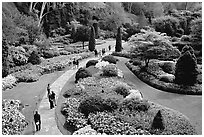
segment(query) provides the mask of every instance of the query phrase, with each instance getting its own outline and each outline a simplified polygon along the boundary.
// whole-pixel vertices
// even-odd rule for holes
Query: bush
[[[18,83],[19,82],[34,82],[38,80],[39,79],[39,75],[35,73],[34,74],[32,70],[23,70],[25,71],[15,73],[13,74],[16,78]]]
[[[102,58],[103,61],[108,61],[110,63],[116,64],[118,60],[118,59],[111,55],[109,55]]]
[[[59,56],[60,54],[58,50],[50,49],[48,50],[44,50],[43,53],[43,57],[46,58],[52,58],[56,56]]]
[[[109,99],[104,99],[103,104],[104,110],[110,112],[111,112],[118,108],[119,104],[119,100],[118,100],[115,98],[107,98]]]
[[[123,95],[121,96],[125,97],[130,94],[129,90],[126,86],[122,85],[117,85],[114,89],[114,91],[118,94]]]
[[[118,70],[116,66],[114,65],[109,64],[111,65],[106,65],[106,66],[102,68],[103,76],[107,76],[110,77],[114,76],[118,76]]]
[[[77,83],[80,78],[81,78],[91,77],[91,74],[84,68],[79,68],[77,72],[76,71],[75,79],[75,83]]]
[[[202,18],[198,18],[198,19],[193,20],[190,25],[191,25],[190,29],[191,27],[191,33],[193,40],[193,41],[197,41],[202,42]]]
[[[122,50],[122,40],[121,31],[121,27],[119,27],[117,31],[116,41],[116,45],[115,50],[117,52],[121,52]]]
[[[34,65],[42,63],[41,62],[40,56],[39,55],[37,51],[33,51],[28,59],[28,62],[32,63]]]
[[[166,82],[167,83],[173,83],[173,82],[175,78],[175,76],[171,74],[167,74],[169,75],[164,75],[160,76],[160,79],[158,80]]]
[[[95,96],[93,97],[89,97],[84,100],[80,103],[79,108],[78,107],[79,112],[83,113],[87,118],[90,112],[91,113],[104,111],[103,99],[99,96]]]
[[[165,33],[169,36],[175,36],[177,32],[179,25],[179,20],[177,18],[170,16],[162,16],[164,17],[159,17],[154,19],[153,21],[153,25],[155,29],[155,30],[160,32]]]
[[[194,54],[194,49],[190,46],[185,45],[182,49],[181,54],[183,54],[187,51],[188,51],[192,54]]]
[[[180,56],[176,64],[175,75],[175,83],[179,84],[188,85],[194,85],[196,82],[198,72],[197,71],[197,62],[195,57],[193,53],[192,55],[189,51],[186,51],[185,53]]]
[[[70,55],[71,53],[65,50],[61,50],[60,52],[59,50],[60,55]]]
[[[186,42],[184,41],[190,42],[191,41],[191,37],[188,35],[182,35],[181,40],[182,41],[183,41]]]
[[[163,71],[170,74],[174,74],[175,72],[175,63],[173,62],[165,62],[158,65],[162,68]]]
[[[7,41],[5,40],[6,39],[2,40],[2,77],[6,77],[9,73],[9,67],[8,64],[9,66],[8,61],[8,49],[9,49]]]
[[[139,60],[133,60],[132,64],[136,66],[138,66],[139,64],[139,66],[143,63]]]
[[[89,60],[86,64],[86,68],[88,68],[90,66],[94,66],[99,62],[96,60]]]
[[[16,66],[17,65],[18,66],[27,64],[28,60],[28,59],[25,55],[18,53],[14,54],[13,55],[13,60]]]
[[[128,109],[130,111],[147,111],[149,109],[150,105],[148,101],[146,100],[140,100],[140,101],[136,99],[133,98],[129,100],[124,100],[122,103],[121,109]]]

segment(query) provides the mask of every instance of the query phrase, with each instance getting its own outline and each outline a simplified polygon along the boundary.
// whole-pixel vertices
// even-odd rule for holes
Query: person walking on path
[[[39,131],[41,128],[41,118],[39,113],[38,112],[37,110],[34,115],[34,120],[36,128],[36,131]]]
[[[79,68],[79,60],[77,58],[76,63],[76,67]]]
[[[110,52],[111,49],[111,45],[108,46]]]
[[[53,90],[50,96],[50,97],[52,104],[53,109],[55,104],[56,107],[56,105],[55,94]]]
[[[94,50],[95,56],[96,58],[98,55],[98,51],[96,49]]]
[[[50,91],[51,87],[50,89],[50,84],[48,84],[47,89],[48,93],[47,91],[47,97],[49,98]]]
[[[76,68],[76,59],[74,57],[73,64],[73,68]]]

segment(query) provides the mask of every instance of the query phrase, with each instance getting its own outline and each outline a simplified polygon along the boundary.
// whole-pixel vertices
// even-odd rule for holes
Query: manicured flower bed
[[[2,101],[2,134],[5,135],[20,135],[23,130],[25,129],[28,124],[28,123],[25,119],[25,117],[21,114],[20,109],[20,101],[18,100],[6,100],[6,99]]]
[[[24,82],[32,82],[37,81],[40,77],[41,75],[51,73],[55,71],[60,71],[71,65],[72,63],[73,58],[75,58],[81,60],[89,57],[93,55],[93,53],[87,52],[88,53],[84,53],[69,55],[64,55],[55,57],[48,59],[43,60],[40,65],[29,65],[29,64],[24,67],[22,66],[15,69],[13,67],[12,71],[15,73],[10,74],[13,76],[8,76],[2,79],[3,83],[2,85],[2,89],[5,90],[12,87],[17,84],[15,83]]]
[[[74,129],[73,135],[98,135],[102,134],[113,135],[151,135],[155,134],[164,135],[169,135],[173,134],[178,135],[185,135],[183,134],[192,135],[197,134],[194,128],[186,117],[180,113],[176,111],[164,107],[154,103],[142,98],[139,100],[137,96],[133,96],[130,98],[126,98],[133,93],[129,92],[136,88],[126,83],[123,78],[112,76],[102,76],[100,70],[98,73],[91,77],[84,78],[79,80],[75,87],[70,89],[64,93],[64,97],[68,99],[63,105],[61,110],[64,115],[66,119],[66,123],[71,127],[71,129],[67,128],[69,131]],[[162,116],[163,120],[164,130],[160,129],[155,130],[159,132],[151,131],[153,120],[155,116],[160,109]]]
[[[162,71],[156,71],[157,72],[156,74],[154,73],[155,71],[151,71],[156,69],[153,69],[146,71],[139,66],[134,66],[132,63],[128,62],[127,61],[126,65],[134,74],[144,82],[158,89],[169,92],[181,94],[196,95],[202,95],[202,85],[200,84],[196,84],[193,86],[188,86],[180,85],[173,83],[169,83],[162,81],[161,82],[158,78],[159,75],[157,74]]]

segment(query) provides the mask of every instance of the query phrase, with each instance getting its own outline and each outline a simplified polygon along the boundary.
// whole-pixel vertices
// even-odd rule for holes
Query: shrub
[[[167,83],[173,83],[173,82],[175,78],[175,76],[171,74],[167,74],[169,75],[161,75],[159,80],[162,81],[166,82]]]
[[[122,85],[117,85],[114,89],[114,91],[118,94],[123,95],[121,96],[125,97],[130,94],[129,90],[126,86]]]
[[[48,50],[44,50],[43,53],[43,57],[46,58],[52,58],[56,56],[59,56],[60,54],[58,50],[50,49]]]
[[[89,41],[89,49],[90,51],[94,51],[95,47],[95,31],[93,26],[91,26],[90,36]]]
[[[103,76],[107,76],[111,77],[114,76],[118,76],[118,70],[116,66],[115,65],[111,65],[110,63],[110,65],[106,65],[106,66],[102,68]]]
[[[104,99],[103,104],[104,110],[110,112],[111,112],[118,108],[119,104],[119,100],[115,98],[107,98],[109,99]]]
[[[188,51],[185,52],[185,53],[180,56],[176,64],[175,75],[175,83],[179,84],[188,85],[194,85],[196,82],[198,72],[197,71],[197,64],[195,56]]]
[[[60,55],[70,55],[70,52],[69,52],[65,50],[61,50],[60,52],[59,50]]]
[[[128,109],[130,111],[147,111],[149,109],[150,105],[148,101],[146,100],[138,100],[133,98],[129,100],[124,100],[122,103],[121,108],[124,109]]]
[[[179,20],[177,18],[170,16],[162,16],[164,17],[159,17],[154,19],[153,21],[153,25],[155,29],[155,30],[160,32],[165,33],[169,36],[174,36],[176,35],[179,24]]]
[[[162,117],[161,113],[161,110],[159,110],[155,116],[152,123],[151,128],[152,129],[150,129],[153,134],[155,131],[157,132],[160,131],[162,132],[165,128],[163,115]]]
[[[166,62],[162,63],[159,65],[162,69],[163,71],[170,74],[174,74],[175,72],[175,63],[173,62]]]
[[[7,76],[2,79],[2,90],[5,90],[9,88],[9,89],[14,87],[16,85],[17,81],[17,80],[14,76],[10,75]]]
[[[32,70],[23,70],[25,71],[15,73],[13,74],[16,78],[18,83],[19,82],[34,82],[38,80],[39,79],[39,75],[35,73],[34,74]]]
[[[89,60],[86,64],[86,68],[88,68],[90,66],[94,66],[99,62],[96,60]]]
[[[78,107],[79,112],[83,113],[87,118],[89,114],[90,113],[99,112],[104,110],[103,101],[103,99],[99,96],[95,96],[93,97],[89,97],[84,100],[80,103],[79,108]]]
[[[121,52],[122,50],[122,40],[121,31],[121,27],[119,27],[117,31],[116,42],[115,51],[117,52]]]
[[[118,59],[111,55],[109,55],[102,58],[103,61],[108,61],[110,63],[116,64],[118,60]]]
[[[190,46],[185,45],[182,49],[181,54],[183,54],[187,51],[188,51],[192,54],[194,54],[194,49]]]
[[[27,63],[28,59],[26,56],[17,52],[18,53],[13,54],[13,60],[15,64],[15,65],[20,66],[21,65],[25,65]]]
[[[33,51],[28,59],[28,62],[32,63],[34,65],[42,63],[41,62],[40,56],[39,55],[37,51]]]
[[[139,66],[143,63],[139,60],[133,60],[132,64],[136,66],[138,66],[139,64]]]
[[[182,41],[186,42],[185,41],[191,42],[189,41],[191,41],[191,37],[188,35],[182,35],[181,40]]]
[[[202,40],[202,18],[198,18],[198,19],[193,20],[190,25],[191,25],[190,29],[191,27],[191,34],[194,41],[198,41],[201,42]]]
[[[75,83],[77,83],[80,78],[81,78],[91,77],[91,74],[84,68],[79,68],[77,72],[76,71],[75,79]]]

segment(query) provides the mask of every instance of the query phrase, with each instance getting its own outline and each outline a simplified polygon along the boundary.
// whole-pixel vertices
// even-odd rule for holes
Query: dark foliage
[[[75,79],[75,83],[77,83],[80,78],[81,78],[91,77],[91,74],[84,68],[79,68],[77,72],[76,71]]]
[[[6,40],[4,38],[2,41],[2,77],[6,77],[7,76],[9,72],[8,59],[8,44]]]
[[[109,55],[102,58],[103,61],[108,61],[110,63],[116,64],[118,60],[118,59],[111,55]]]
[[[122,95],[123,97],[127,97],[125,96],[129,95],[129,91],[128,88],[122,85],[119,85],[115,87],[114,91],[118,94]]]
[[[151,132],[152,132],[155,133],[153,132],[160,130],[158,131],[163,131],[165,128],[164,124],[164,120],[161,114],[161,110],[159,110],[155,116],[153,120],[153,122],[151,126]]]
[[[93,26],[95,31],[95,38],[97,39],[99,36],[98,31],[99,27],[98,29],[98,23],[96,21],[94,24],[93,22]]]
[[[148,110],[150,106],[147,100],[140,100],[140,101],[136,99],[132,98],[133,99],[124,100],[122,103],[121,109],[126,109],[126,108],[130,111],[147,111]]]
[[[31,54],[29,58],[28,57],[28,62],[32,63],[34,65],[42,63],[41,62],[40,56],[39,56],[38,52],[34,50]]]
[[[89,114],[92,113],[100,112],[105,111],[113,111],[113,110],[118,108],[118,102],[116,100],[112,99],[108,98],[110,99],[103,99],[99,96],[92,96],[94,97],[89,97],[84,100],[80,103],[79,108],[78,107],[79,112],[83,113],[87,118]]]
[[[117,31],[116,41],[116,45],[115,50],[117,52],[121,52],[122,50],[122,38],[121,31],[121,27],[119,27]]]
[[[180,56],[176,64],[175,75],[175,83],[179,84],[188,85],[194,85],[196,82],[198,72],[197,71],[197,62],[194,54],[191,54],[190,51],[186,51],[185,53]]]
[[[86,64],[86,68],[88,68],[90,66],[94,66],[99,62],[96,60],[89,60]]]
[[[95,31],[93,26],[91,26],[91,29],[89,41],[89,49],[90,51],[94,51],[95,47]]]

